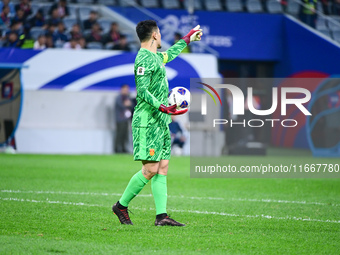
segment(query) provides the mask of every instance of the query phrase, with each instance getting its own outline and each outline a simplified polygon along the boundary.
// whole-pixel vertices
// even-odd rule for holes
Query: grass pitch
[[[340,179],[191,179],[189,171],[189,158],[172,157],[168,178],[168,212],[175,219],[188,225],[183,228],[153,226],[155,213],[150,184],[130,203],[131,215],[134,226],[121,226],[111,211],[112,204],[117,201],[131,176],[141,168],[141,163],[132,161],[132,155],[100,156],[13,155],[0,155],[0,254],[81,254],[205,254],[339,254],[340,246]],[[297,156],[278,156],[274,155],[267,157],[228,157],[235,164],[245,164],[245,162],[290,162],[298,161],[308,163],[338,163],[339,159],[315,159],[303,153],[293,153]]]

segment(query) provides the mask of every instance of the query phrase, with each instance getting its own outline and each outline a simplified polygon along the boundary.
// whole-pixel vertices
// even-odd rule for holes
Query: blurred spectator
[[[78,24],[74,24],[72,27],[70,32],[71,38],[74,38],[78,40],[79,39],[83,37],[82,35],[80,26]]]
[[[49,15],[53,16],[52,15],[53,11],[56,10],[57,10],[59,19],[60,18],[64,18],[65,16],[69,16],[69,9],[67,5],[67,1],[65,0],[60,0],[59,2],[52,5],[49,11]]]
[[[116,153],[127,153],[126,145],[128,141],[129,129],[129,125],[132,114],[132,110],[133,106],[130,94],[129,84],[123,84],[120,90],[120,94],[116,97],[115,106],[116,133],[115,138],[115,148],[114,148]]]
[[[19,37],[18,47],[21,47],[23,49],[32,49],[34,46],[34,41],[30,34],[30,29],[31,29],[29,24],[25,24],[24,27],[23,32]]]
[[[71,38],[70,41],[65,43],[63,47],[65,49],[77,49],[75,50],[81,49],[81,46],[79,44],[79,39],[73,38]]]
[[[2,10],[0,17],[0,25],[4,25],[9,26],[10,24],[10,20],[9,13],[10,15],[10,10],[9,6],[4,6],[3,5]]]
[[[173,44],[177,43],[182,37],[183,36],[179,33],[177,31],[174,35],[174,42]],[[190,53],[190,50],[189,45],[185,47],[182,51],[182,53]]]
[[[323,12],[325,15],[329,15],[330,14],[329,11],[329,4],[330,0],[321,0],[322,8]]]
[[[122,35],[120,38],[119,43],[115,44],[112,49],[114,50],[131,51],[131,49],[128,43],[127,38],[125,35]]]
[[[12,23],[13,21],[20,22],[24,23],[26,18],[25,15],[25,14],[24,10],[21,9],[17,9],[16,12],[15,16],[12,19]]]
[[[46,37],[46,48],[53,48],[55,47],[54,40],[53,36],[49,35],[44,36]]]
[[[9,34],[9,32],[16,32],[17,35],[21,34],[23,30],[22,31],[23,25],[23,23],[22,22],[14,21],[10,24],[10,30],[6,33]]]
[[[340,0],[334,0],[333,7],[333,14],[336,15],[340,15]]]
[[[56,26],[61,22],[61,18],[59,14],[58,9],[53,9],[51,15],[51,17],[47,20],[47,24]]]
[[[89,18],[83,22],[83,28],[86,30],[91,29],[94,24],[97,23],[98,15],[97,11],[93,10],[92,9],[89,15]]]
[[[303,5],[301,5],[300,13],[300,17],[301,21],[310,26],[314,28],[316,27],[316,18],[317,16],[315,11],[316,9],[317,0],[301,0],[303,1]]]
[[[101,28],[99,24],[100,23],[96,23],[92,25],[91,33],[86,37],[86,41],[89,42],[102,42]]]
[[[66,29],[64,24],[63,22],[59,22],[56,33],[55,34],[56,36],[55,37],[57,41],[61,42],[65,43],[64,42],[68,41],[68,38],[65,32]]]
[[[4,47],[18,47],[19,40],[18,37],[18,33],[14,31],[11,31],[7,34],[6,39],[6,40],[3,46]]]
[[[85,49],[86,47],[86,41],[84,37],[83,37],[79,39],[78,43],[81,49]]]
[[[176,145],[181,149],[182,149],[186,140],[184,134],[183,136],[183,131],[178,122],[176,121],[174,116],[171,116],[172,121],[169,125],[169,127],[171,135],[172,142],[172,146]]]
[[[119,26],[117,22],[113,22],[111,25],[110,31],[104,36],[104,39],[105,43],[118,43],[120,39],[121,35],[119,31]]]
[[[45,36],[52,36],[54,41],[58,40],[57,39],[56,30],[56,26],[53,23],[49,24],[46,28],[45,32]]]
[[[37,38],[37,42],[36,40],[34,44],[34,49],[36,50],[38,50],[36,49],[41,50],[46,48],[46,39],[45,35],[39,35],[38,40]]]
[[[8,6],[10,9],[10,16],[14,16],[15,14],[15,7],[13,3],[9,0],[4,0],[0,2],[0,10],[2,10],[4,6]]]
[[[33,14],[32,13],[31,7],[30,0],[21,0],[20,3],[15,6],[15,10],[17,11],[18,9],[22,9],[24,12],[24,16],[26,19],[29,15]]]
[[[39,9],[33,17],[29,20],[29,25],[30,23],[31,27],[43,27],[45,24],[45,20],[44,16],[43,11],[42,9]]]

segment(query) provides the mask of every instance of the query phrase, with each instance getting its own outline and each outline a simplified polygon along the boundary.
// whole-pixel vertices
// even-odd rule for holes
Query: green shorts
[[[132,127],[133,143],[133,148],[134,160],[160,161],[162,159],[169,160],[171,155],[171,137],[169,127],[160,126],[162,127],[154,126],[156,127]]]

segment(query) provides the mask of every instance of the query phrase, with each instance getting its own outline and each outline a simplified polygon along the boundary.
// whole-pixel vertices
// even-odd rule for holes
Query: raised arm
[[[182,39],[181,39],[167,50],[168,51],[162,52],[157,53],[160,54],[163,58],[163,63],[165,64],[171,61],[177,57],[187,45],[185,41]]]
[[[162,55],[163,59],[163,63],[165,64],[171,61],[176,58],[187,45],[191,42],[196,41],[200,41],[201,39],[202,33],[202,29],[200,29],[200,25],[198,25],[193,29],[189,32],[189,33],[176,43],[172,46],[165,52],[158,53]]]

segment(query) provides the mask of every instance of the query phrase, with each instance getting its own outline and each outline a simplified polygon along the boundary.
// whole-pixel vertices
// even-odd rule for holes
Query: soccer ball
[[[191,95],[189,90],[183,87],[176,87],[169,91],[168,98],[168,102],[169,106],[171,106],[175,104],[177,105],[177,109],[182,109],[189,108],[191,100]]]

